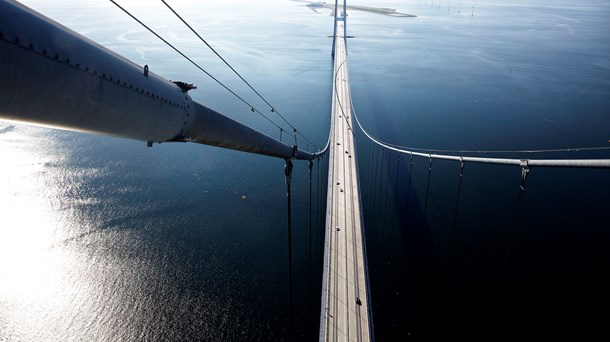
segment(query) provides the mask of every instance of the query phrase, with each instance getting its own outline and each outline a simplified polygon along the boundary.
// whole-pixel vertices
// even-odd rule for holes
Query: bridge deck
[[[325,252],[325,260],[320,337],[321,341],[370,341],[370,320],[366,269],[359,188],[354,141],[352,132],[351,107],[348,73],[346,59],[346,47],[344,43],[344,21],[337,21],[334,69],[331,140],[329,166]]]

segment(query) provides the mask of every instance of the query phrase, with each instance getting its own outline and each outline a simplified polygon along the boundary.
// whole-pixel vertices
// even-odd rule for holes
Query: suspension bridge
[[[167,142],[194,142],[285,159],[289,210],[290,214],[290,176],[294,159],[311,161],[323,157],[328,159],[325,237],[319,339],[323,341],[366,341],[374,339],[372,310],[364,232],[364,220],[356,141],[361,139],[382,149],[382,155],[393,153],[405,160],[409,160],[409,190],[414,158],[422,158],[428,162],[428,184],[423,201],[424,215],[429,201],[429,185],[434,159],[458,163],[460,171],[453,225],[456,218],[465,163],[493,164],[519,168],[521,177],[518,186],[518,198],[514,213],[513,228],[517,225],[527,178],[532,168],[547,167],[574,168],[610,168],[610,159],[542,159],[532,158],[516,159],[469,156],[465,151],[440,151],[412,149],[393,145],[376,139],[361,126],[353,107],[350,91],[346,39],[346,2],[339,11],[335,1],[333,43],[332,54],[334,58],[330,133],[326,147],[316,151],[306,151],[298,148],[297,139],[307,139],[267,102],[271,109],[290,125],[296,144],[290,145],[254,130],[192,100],[188,93],[194,86],[185,82],[170,82],[155,74],[146,66],[140,66],[14,1],[2,0],[0,4],[1,21],[0,28],[0,74],[4,80],[0,84],[0,117],[10,120],[140,140],[149,144]],[[253,112],[267,116],[234,93]],[[290,226],[289,222],[288,240],[290,265]],[[181,52],[155,33],[161,39],[181,54]],[[204,72],[203,68],[183,55]],[[550,151],[527,151],[533,153]]]

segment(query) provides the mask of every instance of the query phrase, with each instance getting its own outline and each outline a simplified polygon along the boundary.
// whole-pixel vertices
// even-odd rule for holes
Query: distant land
[[[396,9],[376,7],[363,6],[357,5],[348,5],[345,7],[349,10],[360,11],[389,16],[400,17],[416,17],[416,15],[398,12]],[[311,9],[318,14],[317,9],[331,9],[331,16],[334,16],[335,4],[328,4],[324,2],[318,2],[302,0],[293,0],[293,1],[306,3],[305,6]],[[339,5],[337,9],[343,10],[343,5]]]

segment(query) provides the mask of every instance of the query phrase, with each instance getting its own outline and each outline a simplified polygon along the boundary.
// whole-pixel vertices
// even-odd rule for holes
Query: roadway
[[[337,21],[336,38],[334,56],[334,72],[331,128],[331,139],[329,167],[325,252],[325,260],[321,318],[320,341],[371,341],[371,323],[369,306],[368,281],[360,198],[354,139],[352,129],[352,117],[346,47],[344,39],[344,21]]]

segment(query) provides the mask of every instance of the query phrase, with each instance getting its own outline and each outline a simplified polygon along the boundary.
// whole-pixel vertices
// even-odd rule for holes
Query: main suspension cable
[[[256,112],[277,128],[280,129],[284,129],[268,117],[231,89],[215,77],[177,48],[149,27],[123,7],[113,0],[108,0],[111,2],[138,23],[166,44],[192,64],[197,68],[208,76],[214,81],[228,91],[234,96],[249,107],[252,112]],[[312,145],[316,146],[315,144],[311,143]]]
[[[431,157],[437,159],[495,164],[512,165],[520,165],[524,160],[530,163],[529,166],[560,167],[602,168],[610,168],[610,159],[525,159],[509,158],[487,157],[462,156],[437,154],[432,150],[419,150],[423,152],[414,151],[407,148],[398,147],[383,142],[374,137],[364,129],[358,118],[358,116],[352,103],[351,102],[353,116],[356,120],[357,125],[367,138],[379,145],[387,149],[394,150],[399,152],[422,157]],[[602,147],[583,148],[586,149],[593,149],[604,150],[610,148]],[[523,153],[525,151],[513,151]]]
[[[197,32],[192,26],[188,24],[186,20],[181,17],[165,0],[160,0],[168,9],[175,14],[177,18],[181,20],[202,42],[236,74],[253,92],[271,108],[271,112],[275,112],[283,121],[293,129],[293,131],[299,135],[311,145],[317,146],[301,133],[263,96],[229,63]]]
[[[581,147],[557,149],[547,149],[525,150],[462,150],[440,149],[430,149],[409,147],[405,146],[388,143],[378,139],[381,142],[392,147],[409,150],[427,153],[454,153],[461,154],[465,153],[478,154],[494,154],[509,153],[513,154],[524,153],[545,153],[568,152],[598,151],[603,150],[610,150],[610,147],[603,146],[597,147]]]

